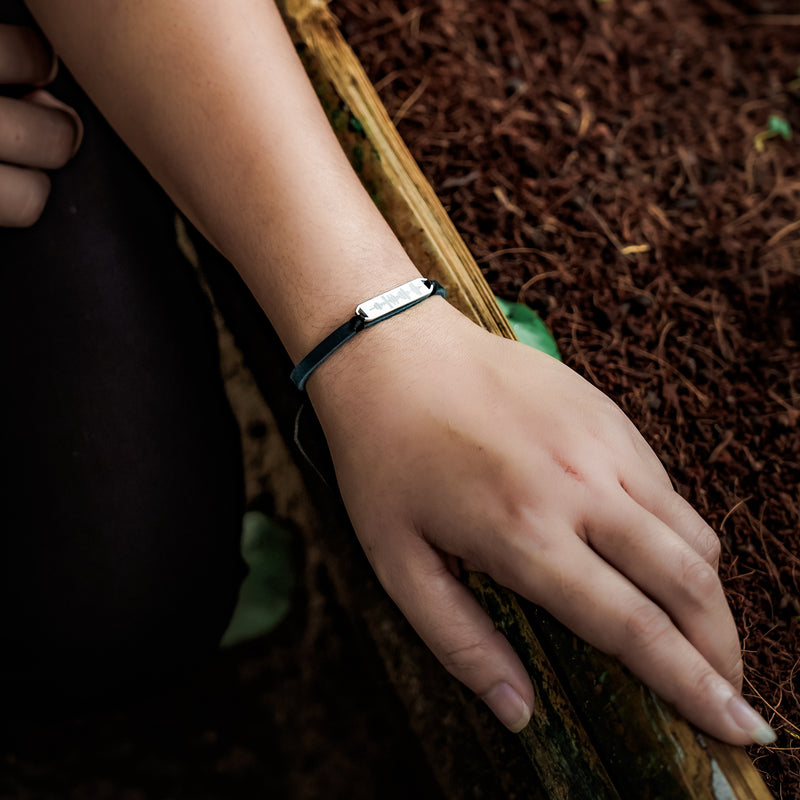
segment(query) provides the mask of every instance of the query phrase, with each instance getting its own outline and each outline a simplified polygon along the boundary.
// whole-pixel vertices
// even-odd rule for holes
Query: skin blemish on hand
[[[556,464],[563,470],[566,475],[581,483],[585,483],[585,478],[583,474],[577,470],[574,466],[559,456],[558,454],[552,453],[551,457]]]

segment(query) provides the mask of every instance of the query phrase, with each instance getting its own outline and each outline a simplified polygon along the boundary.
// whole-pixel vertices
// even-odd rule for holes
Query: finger
[[[621,482],[624,490],[641,506],[653,514],[679,535],[691,547],[716,570],[719,564],[720,548],[719,537],[691,505],[670,487],[661,491],[653,489],[653,482],[645,469],[625,475]]]
[[[591,644],[618,658],[661,697],[675,706],[687,719],[717,737],[733,744],[765,743],[773,740],[774,734],[766,723],[678,630],[664,611],[569,531],[564,530],[562,542],[570,542],[556,551],[549,549],[545,564],[532,548],[527,559],[518,553],[504,565],[506,574],[494,577],[547,609],[563,623]]]
[[[734,620],[715,567],[703,558],[675,531],[620,490],[620,499],[614,504],[614,515],[601,512],[585,523],[588,545],[670,615],[675,625],[720,674],[740,690],[742,678],[742,665],[740,644]]]
[[[50,189],[50,181],[47,175],[41,171],[12,166],[0,163],[0,227],[29,227],[38,220],[44,208]]]
[[[62,112],[68,114],[75,129],[75,139],[73,143],[72,151],[69,156],[70,159],[76,154],[82,142],[84,131],[83,123],[76,110],[59,100],[47,91],[41,89],[37,89],[27,95],[24,99],[43,107],[57,110]]]
[[[0,84],[20,84],[36,86],[45,86],[54,79],[58,68],[57,60],[52,50],[45,40],[34,30],[26,27],[0,24]]]
[[[402,540],[403,557],[390,559],[390,563],[402,565],[399,569],[383,570],[376,564],[376,572],[387,591],[423,640],[447,670],[479,696],[505,726],[515,733],[521,731],[529,722],[534,703],[534,692],[528,675],[518,657],[504,636],[495,629],[490,619],[467,588],[456,579],[439,553],[423,540],[408,533]]]
[[[13,164],[43,169],[54,169],[63,166],[76,152],[82,133],[82,127],[76,114],[47,93],[39,89],[25,100],[0,97],[0,161]]]

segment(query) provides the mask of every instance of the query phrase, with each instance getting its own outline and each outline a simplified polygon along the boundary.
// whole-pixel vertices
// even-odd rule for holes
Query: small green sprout
[[[797,78],[793,80],[788,84],[787,83],[787,88],[791,91],[800,90],[800,67],[797,67]]]
[[[767,129],[758,133],[754,138],[754,144],[757,151],[763,152],[765,148],[764,142],[769,139],[779,136],[788,141],[792,139],[792,131],[789,121],[778,115],[770,115],[767,125]]]

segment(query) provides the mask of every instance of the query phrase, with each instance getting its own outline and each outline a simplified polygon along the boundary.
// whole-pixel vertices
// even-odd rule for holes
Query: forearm
[[[73,0],[69,3],[30,0],[28,5],[66,63],[118,132],[191,220],[234,263],[267,313],[295,362],[351,313],[357,302],[419,275],[361,186],[330,129],[272,0],[248,0],[172,2],[161,0],[121,3],[104,0]]]

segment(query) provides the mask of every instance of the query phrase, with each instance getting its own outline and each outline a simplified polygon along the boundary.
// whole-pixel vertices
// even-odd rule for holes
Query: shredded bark
[[[531,304],[551,326],[567,362],[617,400],[660,455],[679,490],[719,532],[723,545],[721,573],[742,636],[747,678],[745,693],[780,733],[776,745],[750,751],[776,797],[800,797],[800,701],[798,695],[800,624],[800,436],[800,80],[799,18],[770,0],[733,4],[720,0],[611,0],[337,0],[331,5],[405,140],[441,198],[497,295]],[[789,123],[796,135],[788,142],[777,134],[756,145],[772,114]]]

